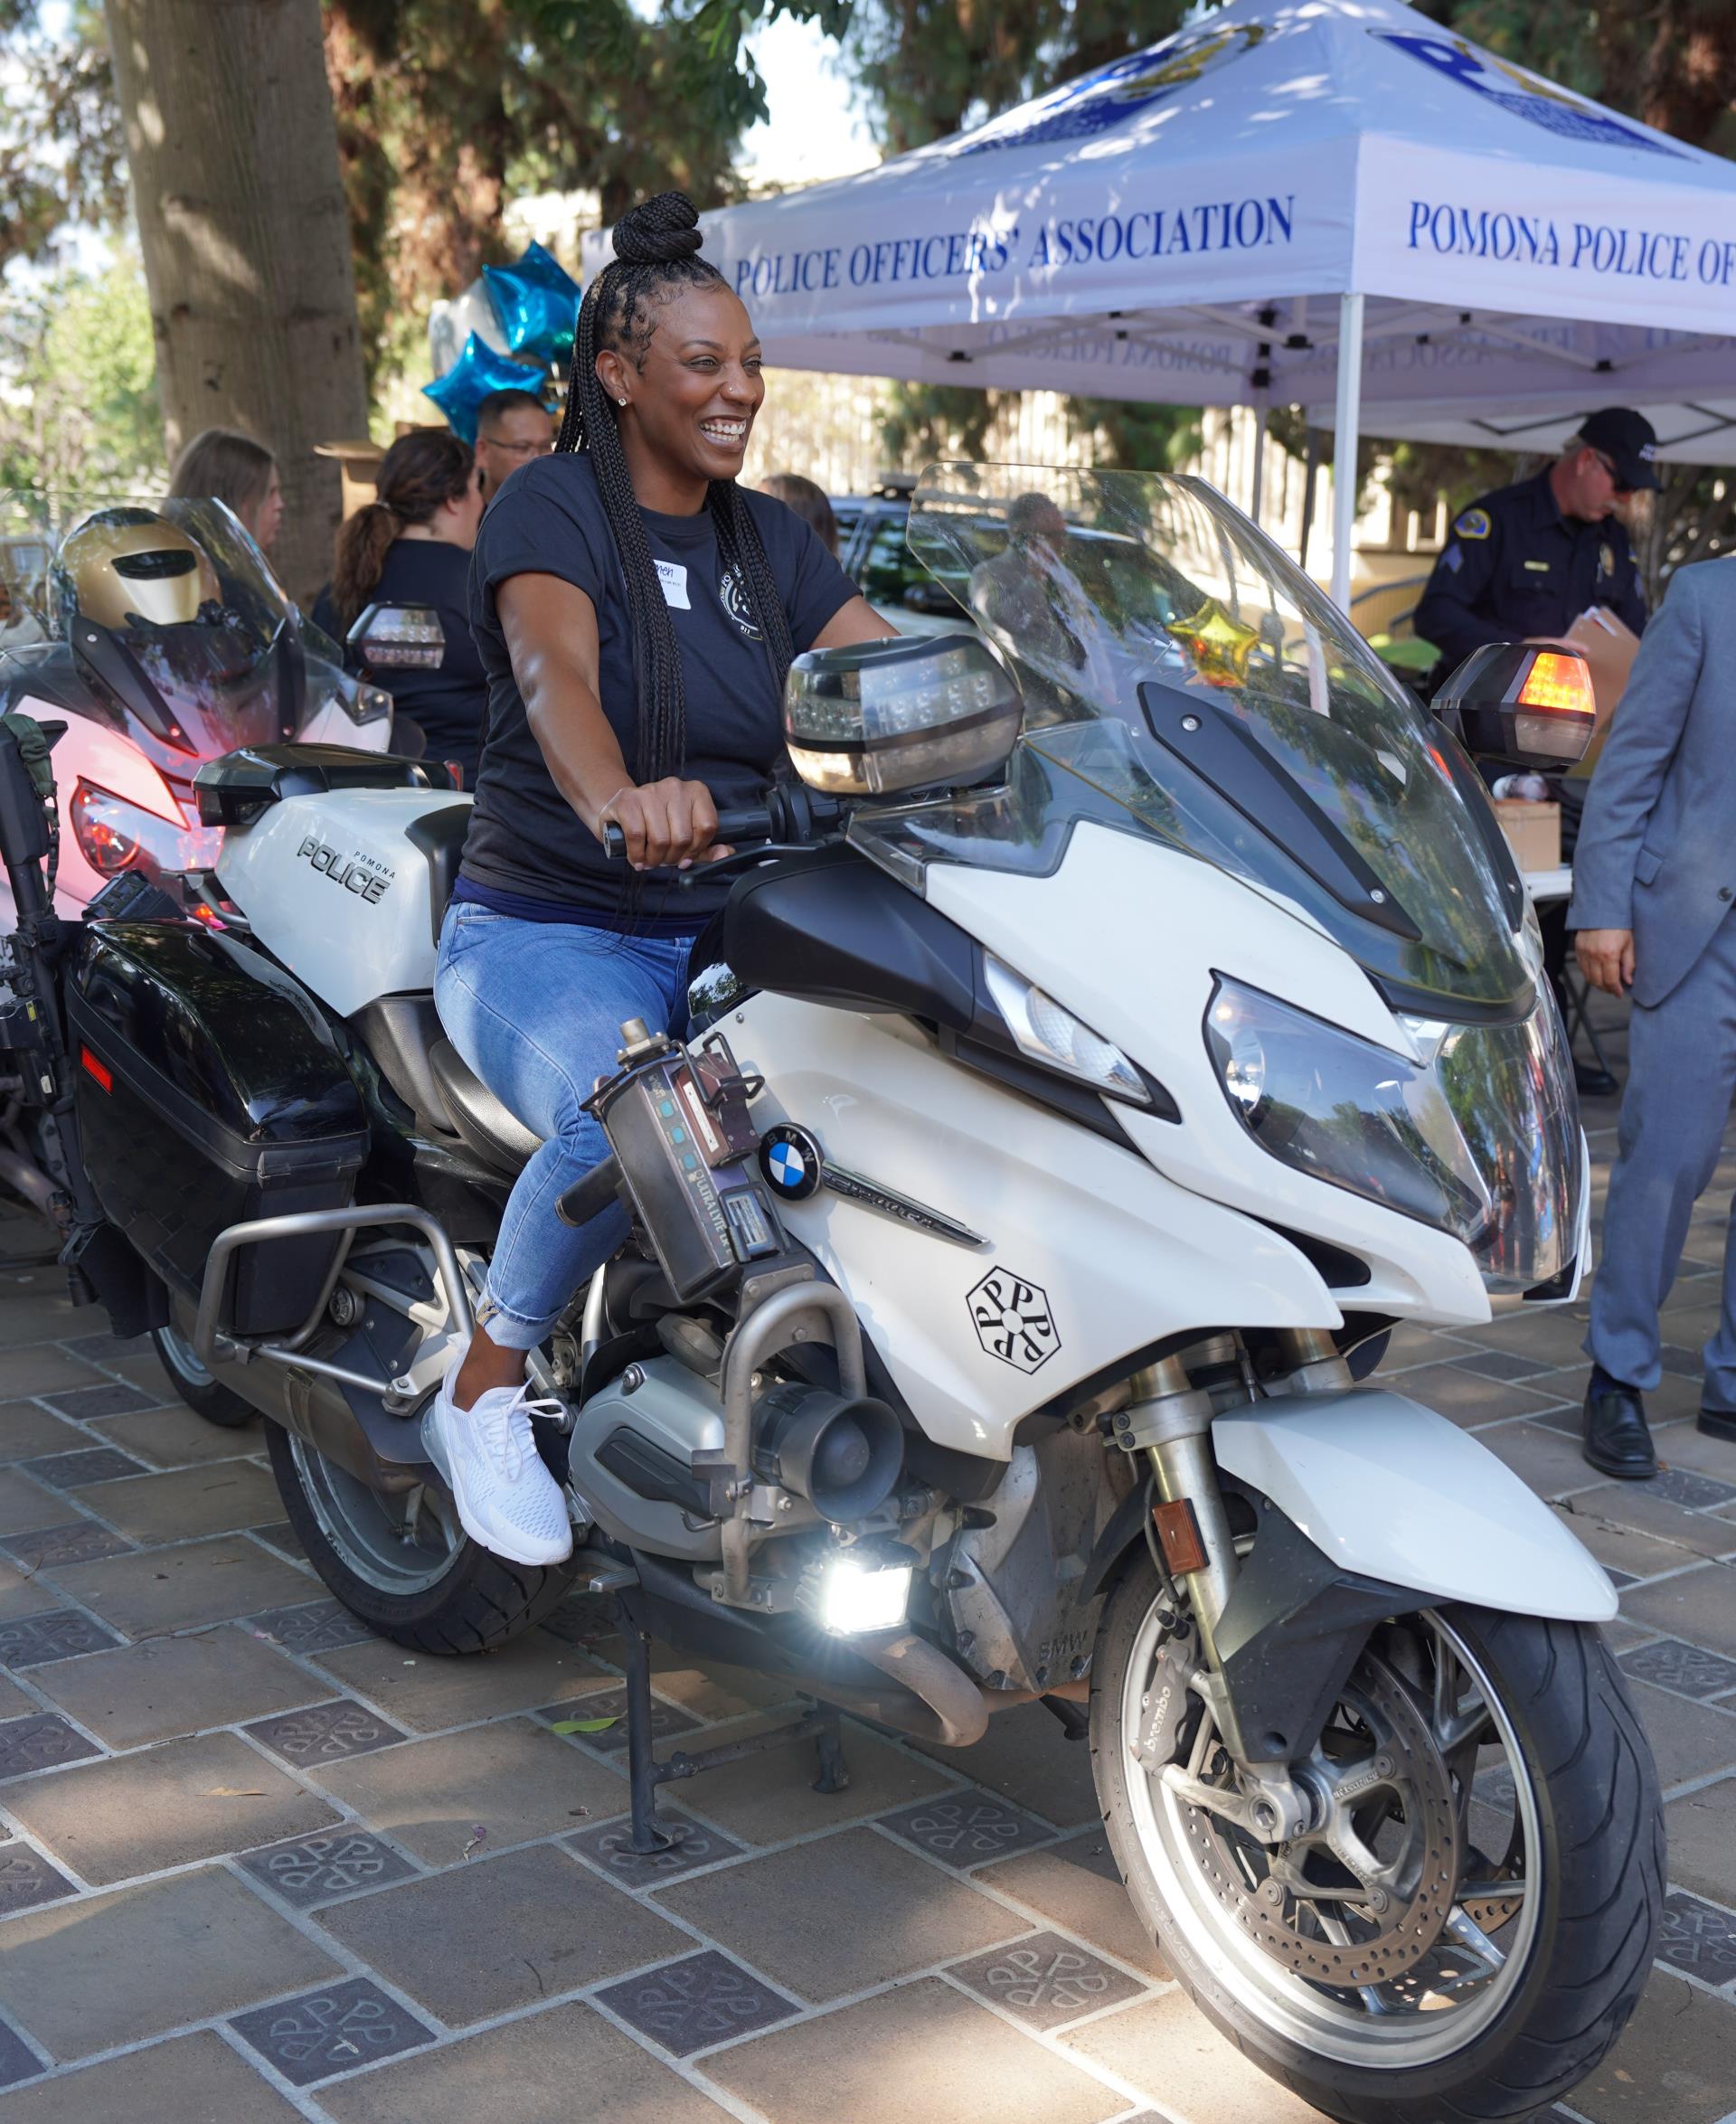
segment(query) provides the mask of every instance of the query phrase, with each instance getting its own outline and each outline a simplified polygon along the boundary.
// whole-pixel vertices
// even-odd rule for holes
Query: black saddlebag
[[[190,923],[98,922],[86,925],[68,989],[69,1043],[77,1059],[78,1111],[86,1166],[104,1213],[173,1290],[197,1298],[212,1242],[222,1229],[244,1220],[347,1205],[368,1144],[362,1097],[316,1005],[284,972],[237,940]],[[335,1234],[308,1234],[242,1249],[234,1256],[221,1322],[227,1330],[253,1336],[298,1328],[314,1306],[339,1241]]]

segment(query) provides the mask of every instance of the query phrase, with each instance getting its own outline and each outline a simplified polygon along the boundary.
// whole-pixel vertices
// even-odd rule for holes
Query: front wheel
[[[1452,1605],[1374,1629],[1311,1757],[1291,1770],[1315,1803],[1308,1831],[1276,1846],[1259,1840],[1207,1703],[1188,1684],[1190,1638],[1175,1632],[1149,1560],[1137,1557],[1106,1608],[1094,1659],[1090,1735],[1096,1785],[1111,1845],[1134,1903],[1194,2002],[1253,2063],[1342,2124],[1421,2124],[1528,2118],[1582,2081],[1619,2035],[1648,1978],[1663,1899],[1664,1836],[1656,1769],[1618,1675],[1596,1628]],[[1185,1713],[1156,1728],[1150,1706],[1171,1684],[1185,1691]]]
[[[271,1465],[288,1516],[321,1580],[342,1602],[379,1634],[432,1654],[460,1654],[497,1648],[541,1619],[558,1603],[578,1568],[571,1561],[552,1567],[520,1565],[497,1557],[464,1534],[446,1493],[422,1485],[388,1497],[371,1489],[295,1434],[273,1421],[266,1425]]]

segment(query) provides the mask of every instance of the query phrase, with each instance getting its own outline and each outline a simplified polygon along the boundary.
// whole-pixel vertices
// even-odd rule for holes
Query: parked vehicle
[[[198,821],[192,784],[200,764],[242,745],[297,740],[382,751],[390,726],[391,697],[345,673],[340,650],[295,609],[250,535],[220,501],[175,499],[69,508],[51,529],[33,496],[0,496],[14,599],[37,622],[37,641],[0,654],[0,711],[66,726],[55,756],[61,802],[53,889],[57,909],[73,916],[111,879],[129,871],[151,879],[203,873],[214,867],[221,835]]]
[[[1510,2118],[1567,2094],[1620,2034],[1647,1975],[1663,1894],[1657,1778],[1599,1625],[1617,1612],[1609,1581],[1554,1515],[1473,1436],[1370,1376],[1395,1322],[1453,1325],[1573,1299],[1588,1261],[1588,1166],[1565,1048],[1524,893],[1466,748],[1532,763],[1577,758],[1592,726],[1582,666],[1555,648],[1479,650],[1429,720],[1278,549],[1196,480],[953,467],[925,480],[909,537],[934,577],[993,615],[997,637],[883,642],[798,658],[785,702],[794,781],[722,826],[740,882],[696,956],[685,1043],[631,1024],[595,1103],[613,1150],[563,1205],[576,1221],[618,1195],[633,1232],[532,1363],[561,1413],[538,1428],[579,1534],[571,1566],[509,1567],[465,1539],[417,1421],[470,1323],[505,1192],[533,1143],[444,1042],[431,998],[435,940],[467,815],[410,763],[318,748],[248,745],[197,772],[200,825],[222,831],[222,929],[108,895],[60,939],[42,901],[43,811],[14,739],[0,734],[0,838],[23,912],[0,1027],[25,1136],[75,1264],[125,1334],[150,1326],[187,1400],[219,1423],[260,1410],[287,1513],[326,1584],[378,1630],[429,1653],[497,1645],[578,1583],[616,1594],[623,1620],[636,1842],[656,1846],[656,1785],[708,1764],[653,1760],[645,1639],[653,1633],[932,1741],[974,1743],[996,1707],[1039,1698],[1088,1734],[1110,1843],[1135,1907],[1192,1997],[1264,2070],[1346,2124]],[[1091,539],[1009,544],[1007,512],[1035,490]],[[822,1708],[756,1747],[812,1735],[835,1783],[836,1713]]]

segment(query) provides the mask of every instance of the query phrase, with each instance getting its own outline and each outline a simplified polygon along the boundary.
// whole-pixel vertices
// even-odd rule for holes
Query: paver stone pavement
[[[402,1992],[453,2027],[472,2025],[689,1951],[693,1941],[653,1908],[631,1897],[560,1849],[539,1846],[511,1853],[335,1904],[319,1913],[319,1927]],[[462,1956],[451,1951],[457,1940],[465,1942]]]
[[[214,2032],[201,2030],[56,2077],[15,2088],[0,2099],[5,2124],[297,2124],[303,2113],[272,2087]]]
[[[0,2010],[52,2056],[61,2061],[78,2060],[241,2008],[341,1973],[335,1958],[271,1909],[249,1887],[222,1867],[207,1868],[29,1912],[6,1921],[0,1963]]]
[[[1118,1883],[1097,1813],[1088,1751],[1037,1704],[1000,1713],[977,1750],[927,1749],[846,1723],[847,1790],[816,1794],[811,1746],[782,1748],[665,1795],[667,1817],[691,1833],[665,1864],[628,1860],[622,1736],[559,1736],[558,1719],[618,1713],[621,1647],[607,1601],[576,1594],[502,1654],[449,1662],[378,1638],[335,1603],[304,1562],[261,1463],[262,1426],[225,1432],[172,1403],[144,1345],[117,1345],[33,1257],[41,1232],[0,1212],[0,2124],[465,2124],[499,2113],[520,2124],[1304,2124],[1316,2113],[1248,2064],[1177,1990]],[[1622,1618],[1609,1631],[1666,1779],[1672,1901],[1665,1963],[1621,2044],[1547,2124],[1736,2124],[1736,1450],[1696,1436],[1697,1343],[1671,1348],[1654,1408],[1666,1473],[1656,1485],[1610,1485],[1578,1457],[1584,1298],[1574,1307],[1441,1334],[1397,1333],[1382,1379],[1447,1411],[1551,1499],[1622,1584]],[[663,1753],[748,1732],[788,1687],[656,1647]],[[1734,1154],[1696,1217],[1673,1320],[1696,1324],[1714,1302]],[[1613,1107],[1589,1111],[1599,1175],[1613,1147]]]
[[[166,1637],[32,1669],[33,1685],[112,1750],[125,1750],[286,1710],[315,1701],[326,1692],[322,1683],[271,1647],[229,1623],[187,1637]]]
[[[581,2114],[609,2124],[722,2124],[730,2112],[681,2079],[583,2002],[559,2006],[322,2090],[321,2106],[337,2124],[474,2124],[498,2112],[503,2090],[510,2090],[512,2124],[573,2124]]]

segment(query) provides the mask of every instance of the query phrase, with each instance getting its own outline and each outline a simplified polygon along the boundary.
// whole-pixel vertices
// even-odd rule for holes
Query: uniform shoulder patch
[[[1485,539],[1490,534],[1491,520],[1487,511],[1480,507],[1471,507],[1463,512],[1456,520],[1453,528],[1458,536],[1468,539]]]

